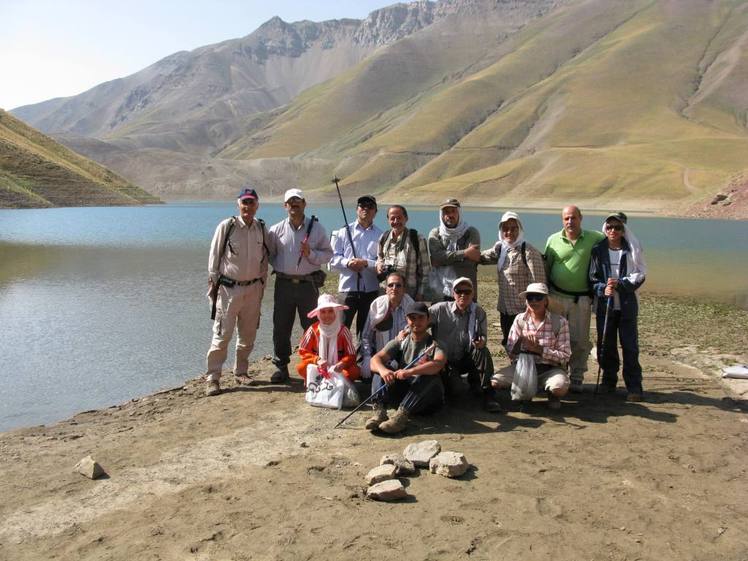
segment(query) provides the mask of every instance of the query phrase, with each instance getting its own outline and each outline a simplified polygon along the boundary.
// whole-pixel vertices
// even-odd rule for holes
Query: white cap
[[[455,279],[452,283],[452,288],[453,290],[458,286],[461,284],[468,284],[472,289],[473,287],[473,283],[471,279],[467,277],[460,277]]]
[[[305,200],[303,193],[300,189],[296,188],[291,188],[286,191],[284,195],[284,203],[289,201],[288,200],[294,197],[297,197],[303,200]]]

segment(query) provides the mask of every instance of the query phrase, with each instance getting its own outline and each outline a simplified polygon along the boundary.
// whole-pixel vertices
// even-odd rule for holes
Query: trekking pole
[[[306,232],[305,236],[301,244],[307,243],[309,239],[310,235],[314,222],[318,220],[316,216],[312,215],[308,226]],[[300,253],[299,257],[297,261],[296,268],[298,270],[300,266],[303,257],[303,253]]]
[[[331,180],[336,186],[337,193],[338,195],[342,213],[344,218],[345,228],[347,233],[347,237],[351,247],[351,251],[354,259],[357,258],[349,225],[345,211],[341,193],[339,187],[339,183],[340,179],[336,176]],[[357,292],[360,293],[361,291],[361,276],[360,272],[357,272]]]
[[[355,413],[368,404],[371,400],[382,392],[387,386],[387,384],[383,384],[379,389],[374,392],[333,427],[333,428],[337,428],[350,418]],[[422,352],[403,368],[401,370],[410,368],[435,348],[436,343],[434,342],[426,348]]]
[[[598,354],[597,358],[598,362],[598,372],[594,395],[597,395],[599,387],[602,368],[602,355],[604,354],[607,332],[609,311],[614,298],[611,296],[606,299],[606,308],[604,320],[603,333],[601,342],[598,348]]]

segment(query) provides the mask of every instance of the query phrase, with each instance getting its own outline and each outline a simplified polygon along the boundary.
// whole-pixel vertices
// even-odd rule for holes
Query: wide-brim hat
[[[522,292],[518,295],[522,298],[526,298],[527,294],[531,293],[536,294],[542,294],[547,296],[549,293],[548,289],[545,283],[530,283],[527,287],[525,291]]]
[[[349,309],[348,306],[339,303],[335,296],[330,294],[321,294],[318,299],[317,307],[310,311],[307,315],[308,318],[313,318],[318,316],[319,310],[327,308],[332,308],[338,310],[345,310]]]

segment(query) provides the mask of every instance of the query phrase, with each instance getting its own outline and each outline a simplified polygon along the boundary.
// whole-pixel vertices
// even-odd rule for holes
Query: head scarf
[[[457,207],[458,213],[458,224],[453,228],[449,228],[444,224],[441,213],[441,208],[439,211],[439,236],[447,242],[447,251],[457,251],[457,241],[462,238],[469,227],[467,223],[463,221],[462,217],[461,208]]]
[[[494,250],[499,256],[498,264],[497,266],[499,271],[501,271],[505,262],[509,250],[515,248],[520,247],[524,240],[524,231],[522,223],[517,214],[511,211],[507,211],[502,216],[498,228],[498,240],[494,246]],[[511,243],[505,240],[502,235],[501,229],[501,225],[511,219],[516,220],[519,228],[519,233],[515,241]]]
[[[607,237],[605,225],[609,219],[614,218],[623,224],[624,228],[623,238],[624,238],[629,247],[629,260],[627,264],[627,276],[633,284],[637,284],[644,281],[646,274],[647,267],[644,258],[642,245],[624,219],[610,216],[603,222],[601,229],[602,233]]]

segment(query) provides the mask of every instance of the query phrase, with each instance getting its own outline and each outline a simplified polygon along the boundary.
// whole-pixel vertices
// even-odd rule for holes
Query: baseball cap
[[[300,199],[305,200],[303,192],[297,188],[291,188],[286,191],[284,195],[284,203],[289,201],[291,198],[296,197]]]
[[[247,199],[260,200],[255,190],[252,188],[244,187],[240,192],[238,196],[238,200],[243,200]]]
[[[372,205],[376,210],[377,204],[375,197],[371,195],[364,195],[359,197],[357,201],[357,206],[367,206]]]
[[[460,284],[467,284],[472,288],[474,288],[473,283],[471,279],[467,277],[459,277],[452,282],[452,288],[453,290],[457,288]]]
[[[429,311],[427,305],[423,302],[412,302],[406,309],[406,316],[414,315],[418,315],[429,316]]]
[[[461,206],[460,202],[456,199],[454,198],[450,198],[446,200],[440,205],[440,210],[445,208],[450,207],[460,208]]]

